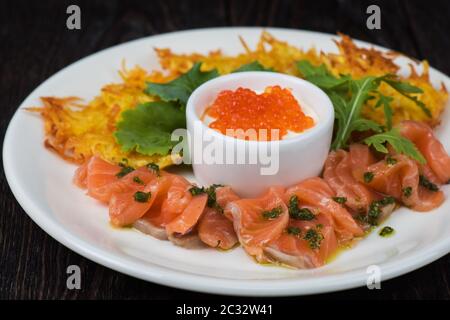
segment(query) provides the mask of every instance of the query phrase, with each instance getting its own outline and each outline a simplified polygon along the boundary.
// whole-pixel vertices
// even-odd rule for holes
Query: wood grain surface
[[[340,31],[351,36],[400,51],[418,59],[428,59],[431,65],[445,73],[450,74],[449,54],[450,50],[450,1],[361,1],[341,0],[337,1],[237,0],[210,0],[188,1],[171,0],[151,1],[60,1],[28,1],[16,0],[0,2],[0,126],[2,141],[9,121],[21,102],[33,89],[50,76],[67,65],[101,49],[137,38],[178,30],[219,26],[273,26],[333,33]],[[26,215],[13,196],[1,169],[0,178],[0,299],[221,299],[221,297],[180,290],[145,282],[113,271],[84,258],[61,245],[42,230]],[[370,290],[363,288],[307,297],[302,299],[338,298],[343,299],[450,299],[450,254],[431,264],[408,274],[382,283],[382,290]],[[66,7],[71,4],[79,4],[82,14],[82,30],[72,32],[66,28]],[[382,30],[367,30],[365,8],[374,3],[382,8]],[[80,266],[82,274],[82,289],[69,291],[66,286],[66,267],[73,264]]]

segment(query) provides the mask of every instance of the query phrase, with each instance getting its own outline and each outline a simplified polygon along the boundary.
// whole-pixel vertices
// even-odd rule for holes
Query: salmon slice
[[[424,166],[430,168],[423,169],[424,174],[433,173],[433,175],[428,175],[429,180],[434,180],[441,184],[450,183],[450,157],[440,142],[434,135],[433,131],[427,124],[409,120],[407,121],[402,121],[399,126],[401,134],[413,142],[424,156],[428,163]]]
[[[111,223],[115,226],[119,227],[131,225],[144,215],[149,210],[158,194],[159,184],[158,179],[154,179],[142,189],[142,191],[135,191],[135,190],[118,193],[114,193],[111,197],[109,207],[109,214]],[[136,194],[142,192],[144,199],[139,199]],[[147,199],[144,198],[147,194]]]
[[[356,222],[348,211],[340,204],[333,200],[335,193],[327,183],[322,179],[317,177],[305,180],[287,190],[286,195],[286,202],[294,195],[297,196],[299,202],[302,207],[306,205],[316,208],[320,212],[330,217],[335,231],[338,239],[341,243],[346,242],[356,237],[363,235],[363,230]]]
[[[108,203],[111,196],[111,185],[119,180],[119,179],[116,175],[120,172],[121,168],[120,166],[114,165],[107,162],[96,156],[93,156],[89,161],[87,165],[86,182],[87,190],[88,190],[87,194],[92,197],[104,203]]]
[[[301,221],[291,219],[287,230],[279,238],[272,242],[264,249],[266,254],[271,257],[274,261],[279,262],[297,268],[304,269],[320,267],[325,264],[327,260],[335,253],[338,247],[338,242],[333,227],[333,222],[329,216],[324,214],[319,213],[313,221]],[[315,210],[312,206],[307,208],[311,210]]]
[[[144,166],[127,174],[122,177],[117,176],[124,169],[120,166],[111,164],[95,156],[88,161],[86,165],[81,166],[75,173],[74,182],[81,187],[86,186],[88,190],[88,195],[104,203],[108,203],[111,197],[115,193],[121,193],[129,191],[137,191],[143,188],[148,183],[156,177],[156,173]]]
[[[379,192],[393,197],[397,200],[401,202],[406,206],[417,211],[429,211],[441,205],[444,200],[444,194],[440,191],[430,191],[425,189],[419,185],[420,178],[420,174],[418,166],[416,162],[405,155],[399,154],[395,155],[389,155],[390,161],[386,159],[380,161],[367,167],[365,173],[357,179],[369,187]]]
[[[183,177],[167,173],[163,175],[164,180],[162,184],[161,190],[155,204],[145,216],[146,220],[151,223],[156,227],[163,228],[169,223],[183,212],[190,202],[192,198],[192,196],[188,190],[193,186]]]
[[[288,209],[283,200],[284,194],[284,188],[280,187],[271,187],[261,198],[253,199],[243,199],[230,202],[225,209],[226,214],[232,217],[234,228],[238,237],[239,241],[249,255],[254,256],[258,262],[270,262],[271,258],[265,257],[264,248],[266,245],[280,237],[288,225],[289,219]],[[274,208],[276,214],[266,214],[269,212],[273,212]]]
[[[180,235],[184,235],[193,230],[194,226],[196,225],[202,214],[206,206],[208,198],[208,194],[202,194],[193,197],[181,214],[176,217],[170,222],[166,226],[166,230],[169,235],[174,234]]]
[[[211,247],[226,250],[233,248],[238,242],[237,236],[233,228],[233,224],[230,220],[226,218],[224,214],[220,213],[213,209],[207,208],[199,222],[198,229],[198,233],[201,240],[206,244]]]
[[[217,209],[207,208],[204,213],[198,224],[198,233],[201,240],[210,247],[219,248],[225,250],[233,248],[238,242],[237,236],[234,230],[232,220],[228,219],[223,212],[219,212]],[[229,202],[238,200],[240,198],[232,191],[231,187],[220,187],[216,189],[216,201],[221,208],[225,208]]]
[[[325,163],[323,175],[324,179],[342,201],[345,201],[345,206],[349,208],[355,214],[367,213],[370,204],[379,196],[362,183],[355,179],[354,172],[361,172],[372,161],[368,147],[362,145],[356,144],[350,146],[350,152],[342,150],[335,151],[331,151]]]
[[[87,187],[87,183],[88,165],[89,161],[86,161],[85,163],[76,169],[73,179],[74,184],[80,188],[82,189],[86,189]]]

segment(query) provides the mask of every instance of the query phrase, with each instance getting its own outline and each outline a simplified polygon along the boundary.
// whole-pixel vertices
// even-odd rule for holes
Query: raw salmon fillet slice
[[[322,213],[329,216],[332,220],[333,227],[340,242],[345,242],[362,235],[364,233],[362,229],[356,222],[348,211],[340,204],[334,201],[335,193],[323,179],[317,177],[313,178],[307,179],[292,187],[286,191],[286,202],[291,196],[296,195],[301,205],[308,205],[317,208]]]
[[[350,145],[350,151],[340,150],[330,152],[325,164],[323,175],[324,179],[336,194],[337,197],[341,197],[345,199],[345,205],[355,214],[367,213],[369,206],[374,200],[379,198],[378,195],[354,177],[354,173],[363,171],[367,166],[375,161],[372,156],[368,147],[360,144]]]
[[[441,184],[450,183],[450,157],[439,140],[434,135],[433,131],[427,124],[414,121],[402,121],[399,126],[401,134],[413,142],[424,156],[427,161],[427,164],[422,166],[427,167],[422,170],[429,180]]]
[[[232,220],[228,219],[223,212],[219,212],[219,210],[212,208],[207,208],[199,222],[198,229],[198,233],[201,240],[210,247],[219,248],[225,250],[233,248],[238,242],[237,236],[234,230]],[[227,187],[220,187],[216,189],[216,201],[221,208],[225,208],[231,201],[235,201],[240,198],[233,192],[231,188],[226,186]]]
[[[283,200],[284,194],[284,188],[280,187],[271,187],[261,198],[253,199],[243,199],[230,202],[225,209],[226,213],[233,218],[233,224],[240,243],[249,255],[255,257],[258,262],[270,262],[271,260],[264,254],[264,248],[271,242],[280,237],[286,228],[289,222],[289,216],[288,209]],[[279,213],[276,217],[270,218],[265,218],[264,213],[277,208]]]
[[[338,242],[333,227],[333,222],[329,216],[319,213],[313,221],[308,221],[290,220],[288,228],[295,228],[300,234],[292,234],[285,232],[277,239],[273,241],[264,249],[267,256],[270,256],[274,262],[279,262],[293,267],[302,269],[315,268],[322,266],[336,251],[338,247]],[[310,243],[306,239],[308,230],[313,229],[321,238],[319,248],[312,248]],[[307,207],[313,211],[314,207]]]

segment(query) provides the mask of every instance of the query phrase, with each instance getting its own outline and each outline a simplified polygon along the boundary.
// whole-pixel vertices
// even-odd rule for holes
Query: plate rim
[[[12,148],[11,141],[12,128],[16,125],[18,115],[27,100],[31,96],[49,81],[54,78],[89,59],[93,59],[98,55],[134,43],[171,35],[180,35],[184,33],[207,32],[226,30],[237,33],[241,31],[254,30],[280,31],[334,37],[334,34],[298,29],[263,27],[214,27],[182,30],[143,37],[109,47],[86,56],[64,67],[46,79],[27,95],[15,112],[8,125],[4,138],[2,154],[5,177],[15,198],[26,213],[41,229],[61,244],[90,260],[116,271],[147,281],[171,287],[199,292],[223,295],[244,296],[287,296],[322,293],[349,289],[365,285],[367,277],[365,272],[358,272],[349,280],[347,274],[321,276],[322,282],[315,279],[301,279],[299,285],[294,278],[278,279],[254,279],[250,280],[238,279],[228,279],[205,275],[199,275],[183,271],[166,268],[152,263],[150,268],[150,262],[146,263],[127,260],[89,243],[52,219],[33,202],[27,199],[26,193],[12,175],[13,171],[13,159],[8,151]],[[408,273],[436,260],[450,252],[450,236],[445,241],[434,243],[425,252],[415,253],[409,256],[400,258],[396,261],[383,263],[383,281]],[[385,50],[389,49],[367,42],[352,38],[358,43]],[[429,68],[440,77],[448,79],[450,77],[431,67]],[[313,286],[307,285],[314,282]]]

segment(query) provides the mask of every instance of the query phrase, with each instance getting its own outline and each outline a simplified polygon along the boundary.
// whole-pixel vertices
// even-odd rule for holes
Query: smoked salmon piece
[[[444,196],[442,192],[438,190],[433,191],[426,189],[420,185],[420,174],[418,166],[415,161],[404,155],[401,154],[389,155],[384,159],[366,167],[365,172],[357,179],[372,189],[384,194],[391,196],[413,210],[420,211],[428,211],[440,206],[444,200]]]
[[[399,125],[401,134],[413,142],[423,155],[427,161],[422,170],[423,174],[430,180],[440,184],[445,184],[450,182],[450,157],[440,142],[434,135],[433,131],[427,124],[410,120],[406,121],[402,121]]]
[[[324,179],[335,193],[338,198],[355,214],[367,213],[370,205],[374,200],[378,198],[378,195],[354,177],[354,173],[362,172],[367,166],[375,161],[372,156],[368,147],[360,144],[355,144],[350,146],[350,151],[340,150],[330,152],[325,164],[323,175]]]
[[[208,196],[207,194],[202,194],[200,195],[194,196],[184,210],[176,217],[166,225],[166,230],[169,235],[174,234],[182,235],[186,234],[192,230],[196,225],[206,207]]]
[[[335,253],[338,247],[338,242],[333,227],[333,222],[329,216],[324,214],[319,213],[314,220],[308,221],[303,221],[291,219],[288,227],[284,233],[277,239],[272,242],[264,249],[267,256],[271,257],[274,262],[279,262],[297,268],[304,269],[320,267],[325,264],[327,260]],[[312,206],[307,209],[313,210]]]
[[[198,233],[201,240],[210,247],[219,248],[225,250],[233,248],[238,242],[237,236],[234,230],[232,220],[226,217],[225,214],[217,209],[211,208],[207,208],[199,222],[198,229]],[[240,198],[233,192],[231,188],[226,186],[227,187],[220,187],[216,189],[216,201],[221,208],[225,208],[229,202],[235,201]]]
[[[264,248],[271,242],[279,238],[286,228],[289,222],[289,216],[288,209],[283,200],[284,196],[284,188],[280,187],[271,187],[261,198],[253,199],[243,199],[230,202],[225,209],[226,214],[232,217],[234,228],[238,237],[239,241],[249,255],[254,256],[258,262],[270,262],[271,260],[264,254]]]
[[[82,189],[86,189],[87,187],[87,183],[88,163],[90,162],[86,161],[85,163],[76,169],[73,179],[74,184],[80,188]]]
[[[157,179],[154,180],[141,189],[143,191],[128,191],[120,193],[116,193],[112,195],[109,206],[109,214],[111,223],[115,226],[119,227],[131,225],[137,221],[140,218],[149,210],[157,196],[159,187]]]
[[[329,185],[322,179],[318,177],[307,179],[292,187],[286,191],[286,202],[293,196],[296,195],[301,206],[307,205],[317,209],[317,211],[330,217],[332,222],[333,229],[335,230],[337,237],[340,242],[347,242],[355,237],[362,236],[364,232],[351,215],[344,207],[333,199],[336,195]]]

